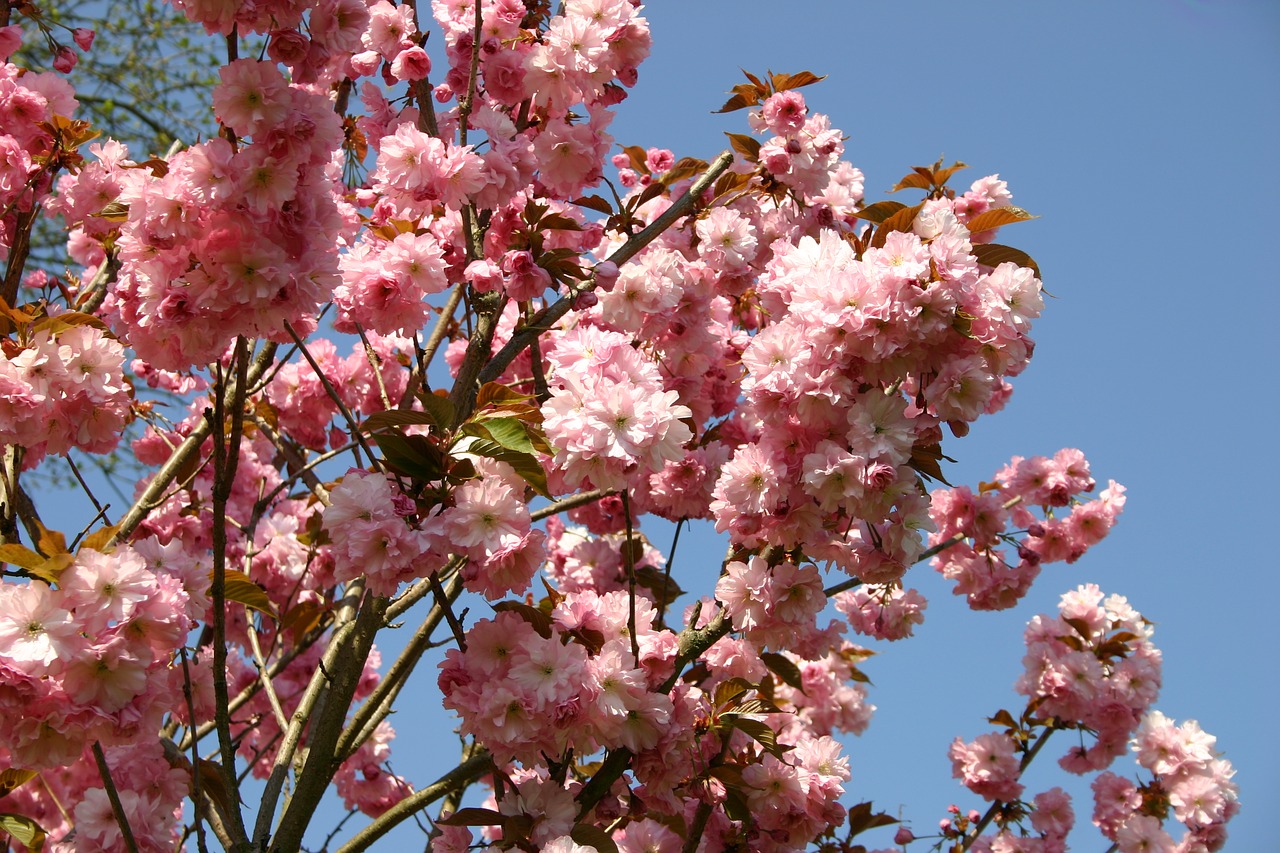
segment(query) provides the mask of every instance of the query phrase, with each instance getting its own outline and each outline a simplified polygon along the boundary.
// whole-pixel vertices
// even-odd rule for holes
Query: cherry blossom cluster
[[[1146,715],[1131,742],[1139,765],[1154,777],[1142,786],[1109,772],[1101,773],[1094,782],[1094,823],[1122,850],[1221,850],[1226,842],[1226,823],[1240,811],[1233,767],[1214,750],[1215,738],[1202,730],[1196,721],[1190,720],[1178,725],[1157,710]],[[1163,827],[1163,820],[1171,809],[1174,818],[1187,828],[1181,840],[1176,842]]]
[[[970,849],[1054,851],[1066,849],[1065,836],[1074,821],[1069,797],[1058,788],[1036,796],[1033,802],[1023,802],[1022,770],[1041,744],[1031,747],[1028,740],[1040,726],[1041,741],[1057,729],[1079,729],[1090,734],[1092,745],[1073,747],[1059,763],[1074,774],[1102,771],[1094,781],[1094,822],[1123,852],[1150,850],[1220,850],[1226,839],[1225,824],[1239,809],[1231,764],[1213,753],[1214,739],[1191,720],[1179,727],[1152,706],[1161,684],[1161,655],[1151,642],[1152,626],[1120,595],[1105,596],[1095,585],[1085,585],[1062,597],[1057,616],[1034,616],[1026,630],[1025,672],[1015,687],[1030,701],[1021,726],[1005,711],[992,720],[1010,724],[1006,730],[985,734],[968,743],[957,738],[949,749],[954,773],[971,791],[994,803],[1001,833],[979,837]],[[1153,774],[1153,780],[1141,787],[1106,769],[1131,746],[1141,767]],[[1169,812],[1188,829],[1178,846],[1162,827]],[[1012,835],[1008,825],[1028,815],[1040,838]],[[964,835],[967,826],[944,827],[944,833]]]
[[[934,568],[955,584],[954,593],[965,597],[974,610],[993,610],[1010,608],[1025,595],[1044,563],[1061,562],[1073,563],[1108,534],[1126,504],[1125,488],[1113,481],[1093,500],[1080,500],[1096,487],[1086,459],[1078,449],[1065,448],[1052,457],[1014,458],[975,494],[967,487],[934,490],[930,512],[937,529],[930,537],[930,545],[941,551],[932,560]],[[1005,545],[1012,547],[1018,558],[1010,562]]]
[[[181,674],[169,665],[194,624],[182,578],[166,570],[154,570],[144,556],[155,543],[139,550],[124,545],[107,554],[84,547],[58,576],[56,587],[42,582],[0,585],[0,665],[5,673],[0,685],[0,706],[10,723],[0,733],[0,746],[21,766],[42,770],[76,762],[92,743],[127,746],[157,731],[166,712],[181,702]]]
[[[132,389],[123,376],[124,351],[120,343],[100,329],[83,324],[60,328],[55,317],[52,325],[32,332],[24,345],[5,340],[5,358],[0,361],[0,443],[25,447],[28,465],[48,454],[61,455],[74,448],[91,453],[108,453],[117,446],[132,403]]]

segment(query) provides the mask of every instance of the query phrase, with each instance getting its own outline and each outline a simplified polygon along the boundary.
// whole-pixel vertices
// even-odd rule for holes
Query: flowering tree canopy
[[[865,199],[863,173],[844,159],[843,134],[805,100],[815,73],[747,75],[721,109],[744,123],[712,160],[617,144],[608,130],[651,47],[642,7],[627,0],[434,0],[430,5],[359,0],[172,1],[227,49],[208,99],[219,134],[157,152],[132,151],[80,119],[69,75],[95,32],[60,29],[30,3],[5,4],[0,22],[0,329],[1,333],[0,619],[0,825],[16,847],[56,850],[364,851],[405,820],[418,819],[433,851],[856,851],[897,818],[841,799],[852,772],[836,735],[862,733],[872,721],[861,639],[909,639],[928,604],[909,578],[931,565],[976,612],[1014,606],[1050,562],[1074,563],[1111,531],[1126,503],[1123,485],[1098,485],[1081,450],[1017,457],[973,488],[946,482],[944,443],[1002,408],[1035,350],[1030,327],[1044,308],[1038,264],[1008,241],[1029,218],[996,174],[960,186],[961,162],[913,167],[882,201]],[[1178,723],[1155,710],[1162,668],[1151,625],[1124,597],[1082,584],[1027,626],[1019,708],[994,712],[989,733],[950,745],[952,769],[978,808],[953,807],[930,838],[899,825],[893,844],[960,851],[1063,851],[1076,814],[1063,788],[1028,789],[1023,770],[1047,749],[1067,773],[1092,776],[1091,820],[1119,851],[1218,851],[1238,805],[1230,767],[1195,721]],[[63,534],[29,479],[55,458],[127,453],[146,469],[123,515],[102,506],[88,523]],[[412,755],[392,762],[391,710],[412,676],[434,682],[462,737],[457,766],[436,780],[414,777]],[[713,524],[728,542],[714,585],[696,591],[641,531],[646,518]],[[71,269],[46,269],[31,260],[37,221],[61,228]],[[416,625],[398,657],[383,664],[378,635],[396,624]],[[49,72],[9,63],[23,41],[49,50]],[[416,672],[427,650],[444,646],[436,672]],[[344,802],[346,817],[318,808],[327,794]]]

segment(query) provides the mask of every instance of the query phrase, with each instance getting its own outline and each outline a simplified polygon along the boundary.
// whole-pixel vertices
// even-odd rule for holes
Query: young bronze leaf
[[[975,216],[966,223],[966,228],[972,233],[984,231],[1014,223],[1039,218],[1018,207],[1008,206],[989,210]]]
[[[773,652],[762,652],[761,659],[765,665],[787,685],[804,693],[802,675],[797,665],[784,655]]]
[[[941,186],[945,184],[954,173],[963,169],[967,168],[967,164],[957,161],[949,167],[943,168],[935,168],[933,172],[933,182],[935,186]]]
[[[1031,269],[1037,278],[1041,278],[1040,267],[1027,253],[1012,247],[991,243],[974,245],[971,250],[980,264],[994,268],[1005,262],[1011,262],[1025,268]]]
[[[629,159],[631,168],[635,171],[644,174],[650,174],[647,162],[647,152],[639,146],[628,146],[623,148]]]
[[[263,588],[241,571],[227,569],[225,573],[225,598],[229,601],[234,601],[265,614],[277,620],[278,616],[275,608]],[[213,573],[209,572],[212,580]]]
[[[545,639],[551,639],[553,631],[552,621],[549,615],[538,609],[522,602],[508,600],[494,604],[493,609],[498,612],[509,611],[514,613],[522,618],[541,636]]]
[[[882,223],[893,214],[907,207],[904,203],[891,200],[886,200],[865,207],[857,211],[853,215],[859,218],[878,224]]]
[[[661,181],[665,186],[669,187],[681,180],[703,172],[708,168],[707,162],[698,158],[686,157],[676,162],[674,166],[661,176]]]
[[[363,432],[370,433],[380,429],[384,429],[414,425],[439,426],[433,414],[425,412],[394,410],[388,410],[371,414],[360,426]]]
[[[50,556],[68,552],[64,534],[57,530],[49,530],[36,518],[35,523],[41,532],[36,544],[39,551],[43,554]]]
[[[27,570],[34,576],[40,578],[50,583],[58,583],[61,575],[74,561],[74,556],[66,552],[55,554],[44,560],[37,567]]]
[[[930,189],[930,182],[928,178],[918,173],[913,172],[906,175],[888,191],[895,192],[905,189]]]
[[[572,201],[573,204],[593,210],[606,215],[610,215],[614,212],[610,203],[605,199],[596,195],[586,195]]]
[[[826,79],[825,75],[819,76],[807,71],[802,71],[795,74],[772,74],[772,81],[774,90],[779,92],[798,88],[816,83]]]
[[[753,163],[757,163],[759,159],[760,142],[752,137],[742,134],[725,133],[729,138],[732,149],[749,162]]]
[[[618,848],[612,837],[601,828],[590,824],[580,823],[571,830],[570,837],[577,844],[592,847],[601,853],[618,853]]]
[[[726,113],[732,112],[758,104],[760,100],[745,97],[741,94],[733,94],[720,109],[713,111],[713,114]]]
[[[15,543],[0,544],[0,562],[8,563],[29,571],[33,571],[45,563],[46,558],[25,546]]]
[[[469,807],[460,809],[446,817],[437,819],[436,823],[448,826],[491,826],[503,824],[506,816],[497,811],[475,807]]]
[[[38,771],[28,769],[12,768],[6,768],[0,775],[0,798],[5,796],[31,779],[38,775]]]
[[[684,594],[684,590],[670,577],[664,572],[652,566],[641,566],[635,570],[637,585],[650,590],[656,602],[663,606],[669,605],[679,597]]]
[[[43,849],[47,833],[35,820],[22,815],[6,813],[0,815],[0,829],[6,832],[15,840],[22,844],[30,851],[39,851]]]
[[[776,739],[776,733],[764,722],[748,717],[732,717],[729,725],[740,730],[759,743],[769,752],[780,758],[781,752]]]
[[[881,222],[872,238],[871,245],[876,248],[882,248],[885,244],[889,234],[895,232],[907,232],[911,231],[916,216],[924,204],[919,204],[911,207],[906,207],[893,213]]]

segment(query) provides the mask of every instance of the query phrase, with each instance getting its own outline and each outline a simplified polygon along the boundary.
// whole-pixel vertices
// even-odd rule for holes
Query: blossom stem
[[[621,493],[624,515],[626,542],[623,552],[623,558],[628,580],[628,629],[630,636],[634,665],[640,668],[640,658],[636,620],[636,586],[635,563],[635,546],[638,541],[633,538],[632,519],[629,497],[629,489],[624,489]]]
[[[132,853],[138,853],[139,849],[135,840],[116,787],[111,777],[110,771],[100,742],[95,740],[92,746],[93,754],[117,823],[120,829],[126,848]]]
[[[399,403],[397,408],[407,411],[411,406],[415,395],[424,382],[426,375],[426,366],[431,363],[444,340],[453,321],[453,315],[462,299],[467,283],[461,282],[453,288],[427,340],[420,351],[417,363]]]
[[[482,776],[492,768],[492,759],[487,750],[481,750],[463,762],[430,785],[410,795],[393,806],[359,832],[339,849],[336,853],[361,853],[400,823],[458,788],[467,786]]]
[[[963,842],[962,850],[967,851],[1004,805],[1003,801],[997,800],[990,807]],[[1049,737],[1056,729],[1048,726],[1032,746],[1024,755],[1020,762],[1019,769],[1019,776],[1026,769],[1047,741]]]
[[[212,675],[215,703],[215,716],[221,760],[220,770],[229,795],[239,796],[235,770],[235,748],[231,739],[227,668],[226,610],[227,505],[238,466],[241,440],[243,433],[243,415],[247,385],[248,351],[246,339],[240,335],[236,340],[231,365],[235,372],[234,387],[229,389],[229,381],[219,364],[215,372],[217,378],[213,410],[205,410],[205,420],[211,422],[214,479],[212,491],[213,515],[212,519],[213,573],[210,591],[213,611],[213,664]],[[249,845],[239,810],[231,809],[228,828],[237,847]],[[230,391],[230,436],[225,434],[228,417],[228,399]]]
[[[285,321],[284,326],[299,348],[301,353],[323,385],[328,395],[336,404],[348,425],[353,439],[357,442],[367,455],[371,466],[376,470],[381,470],[381,465],[369,447],[360,431],[358,423],[302,340],[289,322]]]
[[[195,422],[187,438],[176,448],[122,518],[115,539],[121,542],[126,541],[134,530],[164,499],[166,491],[194,455],[199,452],[210,433],[212,425],[205,418]],[[248,372],[250,384],[256,383],[272,365],[277,348],[277,344],[269,343],[256,356]]]

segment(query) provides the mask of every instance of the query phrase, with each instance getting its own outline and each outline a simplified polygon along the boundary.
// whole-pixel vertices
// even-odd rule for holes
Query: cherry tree
[[[0,58],[46,49],[53,71],[3,65],[0,82],[0,239],[3,302],[0,644],[0,824],[16,847],[56,850],[364,851],[405,820],[418,820],[435,852],[483,848],[555,851],[865,850],[861,833],[898,823],[871,804],[841,801],[852,772],[836,735],[863,733],[873,721],[861,640],[907,640],[927,612],[911,573],[939,571],[975,611],[1011,608],[1051,562],[1073,563],[1111,531],[1127,501],[1121,484],[1099,485],[1079,449],[1018,457],[973,487],[946,482],[944,442],[1004,406],[1034,350],[1030,327],[1044,308],[1038,265],[1004,236],[1030,218],[996,174],[959,185],[963,162],[913,167],[885,200],[871,201],[831,119],[806,101],[815,73],[747,74],[720,111],[742,123],[712,160],[620,145],[608,131],[651,46],[642,8],[626,0],[435,0],[432,5],[359,0],[174,1],[226,51],[208,100],[219,135],[159,152],[132,151],[80,119],[70,75],[95,32],[59,26],[26,1],[2,9]],[[990,733],[952,742],[948,755],[973,807],[951,806],[934,834],[880,828],[900,849],[1062,851],[1081,807],[1117,850],[1220,850],[1238,806],[1231,768],[1199,725],[1156,711],[1161,661],[1152,626],[1124,597],[1085,584],[1027,626],[1018,706],[993,712]],[[79,456],[128,454],[147,470],[122,514],[79,481],[98,513],[64,534],[30,477]],[[462,739],[457,765],[436,779],[416,777],[388,719],[409,680],[433,682]],[[654,520],[713,524],[728,546],[713,585],[696,590],[641,530]],[[1068,773],[1092,777],[1093,803],[1075,804],[1063,788],[1028,789],[1023,771],[1046,752]],[[68,270],[30,264],[31,233],[45,216],[65,235]],[[411,636],[384,662],[378,638],[403,623]],[[326,796],[343,801],[345,818],[319,807]],[[436,670],[418,664],[443,646]]]

